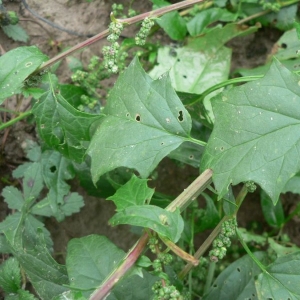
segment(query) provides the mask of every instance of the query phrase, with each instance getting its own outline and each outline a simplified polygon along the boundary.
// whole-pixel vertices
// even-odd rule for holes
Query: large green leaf
[[[7,98],[17,93],[20,93],[23,85],[23,81],[40,66],[43,62],[47,60],[47,56],[42,53],[38,48],[34,46],[28,47],[19,47],[8,52],[0,57],[0,97],[0,104]]]
[[[179,210],[172,212],[167,211],[159,207],[151,205],[142,205],[138,206],[132,206],[128,207],[114,215],[109,221],[112,225],[127,224],[149,228],[153,229],[155,231],[159,234],[166,237],[171,240],[175,243],[179,240],[184,227],[184,223]]]
[[[255,288],[255,278],[261,271],[250,257],[246,255],[228,266],[218,277],[212,285],[206,295],[201,299],[206,300],[214,300],[218,299],[227,300],[240,300],[249,299],[254,300],[258,299]],[[261,252],[257,252],[255,255],[261,260],[265,255]]]
[[[213,101],[213,107],[216,118],[214,129],[204,153],[202,163],[202,169],[213,168],[213,180],[220,197],[226,193],[229,185],[251,180],[260,185],[275,203],[288,180],[300,169],[299,151],[300,143],[299,135],[300,123],[300,102],[299,77],[293,74],[278,62],[274,61],[269,71],[264,78],[232,89],[217,96]]]
[[[40,136],[46,143],[48,145],[61,153],[67,157],[78,162],[82,162],[84,158],[88,142],[90,141],[90,128],[93,123],[101,118],[98,114],[98,116],[81,112],[77,110],[71,105],[58,93],[54,89],[53,83],[50,76],[49,77],[50,90],[43,95],[38,102],[34,105],[33,110],[38,126],[38,131]]]
[[[158,52],[158,65],[150,72],[150,76],[154,78],[158,78],[166,72],[169,72],[173,88],[177,91],[189,93],[200,94],[212,86],[227,79],[230,71],[231,50],[223,45],[234,37],[245,34],[248,34],[257,30],[257,28],[253,27],[246,30],[235,24],[230,24],[222,28],[216,28],[203,36],[190,40],[186,46],[177,48],[167,47],[160,48]]]
[[[256,287],[258,295],[258,299],[262,300],[267,299],[281,299],[298,300],[300,297],[300,287],[299,283],[300,271],[299,267],[300,261],[300,251],[284,256],[278,258],[274,263],[270,265],[266,268],[266,272],[261,273],[258,277],[256,283]]]
[[[76,290],[81,289],[84,296],[89,297],[95,288],[100,285],[103,280],[114,270],[125,256],[125,252],[118,248],[104,236],[95,235],[92,235],[77,239],[73,239],[68,243],[66,264],[71,284]],[[144,279],[137,275],[132,275],[121,280],[106,299],[113,300],[120,299],[120,300],[143,299],[138,295],[146,295],[147,299],[151,298],[152,292],[151,287],[155,278],[144,272]]]
[[[191,127],[191,118],[171,86],[169,78],[166,76],[158,80],[154,81],[148,76],[142,68],[137,58],[135,58],[128,68],[119,77],[114,87],[111,91],[104,112],[106,116],[94,135],[91,142],[88,152],[92,159],[91,171],[94,183],[101,175],[109,171],[122,166],[136,169],[140,173],[142,177],[147,177],[151,171],[155,168],[162,158],[178,147],[181,143],[190,139],[189,135]]]
[[[134,175],[133,175],[131,179],[125,184],[118,189],[115,194],[106,200],[113,200],[116,206],[118,211],[122,210],[130,206],[136,206],[145,204],[146,201],[150,202],[150,198],[151,199],[155,189],[148,188],[146,179],[140,179]]]
[[[68,284],[68,279],[65,267],[54,261],[47,248],[44,238],[44,234],[42,229],[32,225],[32,224],[27,225],[31,216],[28,215],[29,209],[32,204],[33,200],[26,200],[22,208],[22,213],[16,213],[12,216],[19,214],[19,218],[18,223],[14,226],[7,226],[3,230],[12,250],[13,255],[19,262],[22,268],[28,277],[35,290],[41,298],[47,300],[66,291],[65,284]]]

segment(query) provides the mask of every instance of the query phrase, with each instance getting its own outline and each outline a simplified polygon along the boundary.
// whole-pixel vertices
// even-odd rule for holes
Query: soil
[[[74,181],[71,188],[82,195],[85,201],[85,206],[80,213],[73,215],[60,223],[51,218],[47,220],[46,227],[50,230],[54,243],[54,251],[56,259],[63,263],[67,243],[71,238],[84,236],[94,233],[104,235],[111,239],[114,243],[126,251],[130,248],[138,237],[126,226],[120,226],[113,228],[108,225],[108,220],[114,213],[115,208],[112,202],[90,196]],[[40,15],[63,27],[85,35],[94,34],[106,29],[109,22],[109,15],[113,1],[95,0],[91,2],[76,0],[57,0],[49,1],[27,0],[28,5]],[[19,12],[22,26],[30,36],[29,45],[36,45],[45,53],[51,57],[55,56],[59,51],[86,39],[85,37],[72,36],[67,33],[52,27],[37,19],[18,1],[4,1],[2,1],[7,9]],[[19,186],[19,181],[12,179],[11,173],[18,165],[26,160],[23,150],[27,139],[37,140],[34,125],[22,121],[0,133],[0,192],[9,180]],[[249,36],[235,39],[226,45],[233,50],[233,70],[239,68],[252,68],[264,63],[274,44],[282,33],[272,28],[264,28]],[[181,167],[170,159],[164,159],[157,170],[160,181],[153,183],[157,191],[175,196],[185,189],[198,174],[198,170],[189,166]],[[239,224],[250,229],[254,221],[260,225],[260,232],[267,228],[260,207],[258,191],[246,199],[239,213]],[[300,246],[300,220],[294,217],[284,230],[290,237],[293,242]],[[92,55],[100,55],[100,50],[106,41],[102,41],[74,55],[86,63]],[[5,52],[25,44],[16,42],[7,38],[0,30],[0,45]],[[284,206],[287,212],[299,201],[299,197],[288,193],[284,198]],[[70,82],[69,72],[64,60],[57,71],[62,82]],[[144,12],[151,9],[151,1],[134,1],[133,8],[140,12]],[[11,212],[0,196],[0,222]],[[10,107],[18,106],[18,99],[11,99]],[[5,122],[8,117],[5,113],[1,113],[0,121]],[[200,245],[202,240],[208,234],[202,235],[196,241],[196,245]],[[126,31],[125,35],[133,35],[134,27]],[[129,1],[123,1],[126,6]],[[109,86],[114,82],[108,82]]]

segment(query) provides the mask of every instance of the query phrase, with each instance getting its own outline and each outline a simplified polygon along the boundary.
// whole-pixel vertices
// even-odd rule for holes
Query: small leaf
[[[166,237],[175,243],[179,240],[184,227],[183,220],[178,209],[174,212],[170,212],[158,207],[151,205],[142,205],[140,206],[134,206],[128,207],[120,212],[119,212],[112,217],[109,222],[114,226],[121,224],[126,224],[143,227],[149,228],[153,230],[159,234]]]
[[[134,175],[133,175],[129,181],[118,189],[115,194],[106,200],[113,200],[117,207],[117,211],[120,211],[130,206],[144,205],[146,201],[148,204],[154,193],[154,189],[148,188],[147,183],[148,180],[144,179],[140,179]]]
[[[284,223],[285,219],[282,204],[280,198],[279,201],[275,204],[277,205],[274,205],[270,197],[263,191],[262,191],[260,196],[261,198],[261,203],[262,209],[265,219],[269,225],[277,228],[281,228]]]
[[[191,36],[195,36],[199,35],[204,31],[205,27],[214,22],[219,20],[222,14],[223,14],[223,10],[219,8],[211,8],[198,12],[187,24],[187,28]]]
[[[23,42],[27,42],[29,38],[29,37],[26,32],[20,25],[16,24],[14,25],[10,24],[10,25],[3,26],[1,27],[4,32],[8,37],[13,39],[15,41]]]
[[[185,21],[180,15],[177,11],[173,11],[166,14],[161,17],[157,20],[156,21],[160,27],[164,29],[164,31],[168,34],[170,38],[174,40],[179,41],[184,39],[187,33],[187,30]]]
[[[211,197],[204,193],[200,194],[205,198],[206,203],[206,207],[204,211],[204,214],[196,224],[197,232],[202,232],[205,230],[210,229],[216,226],[220,220],[220,217],[217,209],[214,202]]]
[[[127,69],[119,77],[116,83],[110,93],[104,112],[106,116],[94,135],[88,150],[92,160],[91,170],[93,181],[96,182],[101,175],[109,171],[122,166],[130,168],[135,168],[143,178],[147,177],[160,161],[164,157],[179,146],[182,142],[190,139],[189,134],[191,127],[191,118],[172,88],[168,77],[164,77],[159,80],[153,81],[145,72],[142,68],[137,58],[135,58]]]
[[[17,93],[20,93],[23,85],[23,81],[41,65],[47,58],[38,48],[34,46],[28,47],[19,47],[8,52],[0,57],[0,66],[1,64],[0,73],[0,104],[7,98]]]
[[[38,131],[41,138],[45,141],[47,145],[58,151],[68,158],[69,158],[78,162],[82,162],[84,158],[87,144],[90,140],[90,127],[96,120],[100,120],[101,116],[84,113],[77,110],[63,98],[64,97],[53,90],[53,83],[49,75],[50,90],[43,95],[38,102],[34,105],[33,110],[38,126]]]
[[[256,287],[258,295],[258,299],[283,299],[298,300],[300,297],[300,288],[299,281],[300,271],[299,267],[300,261],[300,251],[287,255],[280,257],[273,263],[266,268],[266,272],[261,273],[258,277],[256,283]]]
[[[2,191],[2,196],[6,199],[4,199],[10,209],[16,209],[20,211],[23,205],[24,201],[24,199],[22,193],[16,188],[12,186],[6,186]]]
[[[226,193],[229,185],[247,181],[253,181],[260,185],[273,201],[273,204],[277,202],[278,198],[286,183],[292,176],[300,170],[298,155],[300,144],[299,128],[300,124],[299,111],[300,104],[299,77],[290,72],[277,61],[274,61],[269,71],[264,78],[232,89],[217,96],[213,101],[213,107],[216,118],[214,127],[203,156],[201,169],[211,168],[213,172],[213,180],[220,197]],[[283,97],[286,101],[282,102]]]
[[[5,262],[1,264],[0,269],[0,287],[7,293],[16,293],[21,287],[21,273],[18,261],[14,258],[10,258],[5,261]]]
[[[254,300],[258,299],[255,288],[255,278],[261,271],[252,259],[247,255],[232,263],[219,275],[210,288],[206,295],[204,295],[203,300],[230,299],[230,300],[237,299],[235,300],[249,299]],[[262,260],[266,255],[262,252],[258,252],[254,254],[258,259]],[[279,299],[278,297],[273,299]]]
[[[24,198],[27,199],[31,198],[36,199],[39,195],[44,185],[43,184],[43,180],[41,166],[38,162],[35,162],[30,165],[30,167],[25,171],[24,175],[23,184]]]

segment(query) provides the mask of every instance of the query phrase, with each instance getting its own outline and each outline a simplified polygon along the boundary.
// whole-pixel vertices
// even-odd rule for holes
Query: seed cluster
[[[230,236],[231,237],[235,235],[235,229],[237,225],[236,218],[232,218],[232,219],[225,221],[222,225],[221,230],[218,236],[213,242],[213,248],[209,253],[210,260],[216,262],[220,259],[222,259],[226,256],[227,248],[229,248],[231,244]]]

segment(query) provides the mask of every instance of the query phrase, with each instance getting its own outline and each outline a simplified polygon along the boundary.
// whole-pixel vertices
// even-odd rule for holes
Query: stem
[[[189,105],[193,105],[199,102],[202,102],[206,96],[215,91],[223,87],[225,87],[229,85],[238,83],[254,81],[255,80],[262,78],[264,75],[257,75],[255,76],[248,76],[230,79],[217,84],[209,88],[200,95],[200,97],[193,102],[189,103]]]
[[[268,9],[269,10],[262,11],[247,17],[237,22],[237,24],[242,24],[247,22],[251,20],[267,14],[272,13],[272,10]],[[293,1],[288,1],[284,3],[280,3],[281,5],[280,9],[281,8],[294,4],[299,2],[299,0],[291,0]]]
[[[145,232],[142,236],[124,258],[121,263],[107,278],[95,292],[91,295],[90,300],[99,300],[103,299],[108,295],[110,291],[127,271],[132,267],[145,248],[149,239],[149,235]]]
[[[32,114],[32,113],[31,109],[30,111],[25,112],[21,114],[17,117],[1,125],[0,126],[0,130],[2,130],[10,126],[11,126],[17,122],[21,120],[26,118],[27,117]]]
[[[248,246],[243,239],[243,238],[238,228],[236,228],[236,233],[239,240],[243,247],[247,253],[257,265],[263,272],[266,272],[265,266],[259,261],[251,251]]]
[[[195,4],[205,0],[187,0],[175,4],[160,8],[156,10],[138,15],[131,18],[121,19],[117,19],[118,22],[122,23],[126,26],[127,25],[131,25],[141,21],[147,17],[155,18],[165,14],[172,11],[181,9]],[[44,70],[53,64],[62,59],[83,48],[93,44],[98,41],[109,35],[109,30],[107,29],[100,33],[88,39],[83,42],[78,44],[64,52],[56,56],[45,63],[35,72],[38,72]]]
[[[189,206],[191,202],[195,200],[199,195],[199,194],[205,190],[208,185],[212,182],[212,177],[213,171],[210,169],[206,169],[201,175],[196,178],[192,184],[188,186],[188,188],[183,191],[174,201],[167,206],[166,210],[169,211],[173,212],[178,208],[179,208],[181,212],[187,207]]]
[[[182,259],[188,262],[189,262],[195,266],[197,266],[199,263],[200,262],[191,255],[187,253],[171,241],[163,236],[159,235],[160,238],[167,247],[174,253]]]
[[[216,262],[210,262],[208,270],[208,273],[206,277],[206,281],[205,283],[204,290],[203,294],[206,294],[211,286],[213,280],[216,264]]]
[[[194,255],[195,258],[198,259],[203,255],[210,246],[214,239],[216,238],[220,231],[222,223],[228,219],[232,218],[230,217],[232,216],[224,216],[218,224],[204,242],[199,248]],[[193,265],[189,263],[182,269],[178,275],[178,278],[182,280],[189,272],[193,267]]]
[[[116,269],[113,270],[103,282],[94,292],[91,296],[89,300],[100,300],[105,298],[109,294],[111,290],[117,283],[134,264],[143,251],[147,244],[149,237],[148,233],[144,233],[134,246],[132,247]],[[182,211],[189,204],[207,187],[207,185],[211,183],[212,174],[212,170],[207,169],[186,189],[165,209],[169,211],[175,211],[178,207]]]
[[[194,255],[195,258],[198,259],[203,255],[210,246],[219,233],[222,223],[231,218],[232,216],[228,215],[229,216],[224,216],[218,224],[204,242],[199,248]],[[243,187],[236,198],[236,204],[237,206],[235,211],[233,214],[233,216],[236,215],[242,203],[248,192],[245,184]],[[177,277],[182,280],[189,272],[192,268],[194,266],[190,263],[188,263],[180,272]]]

